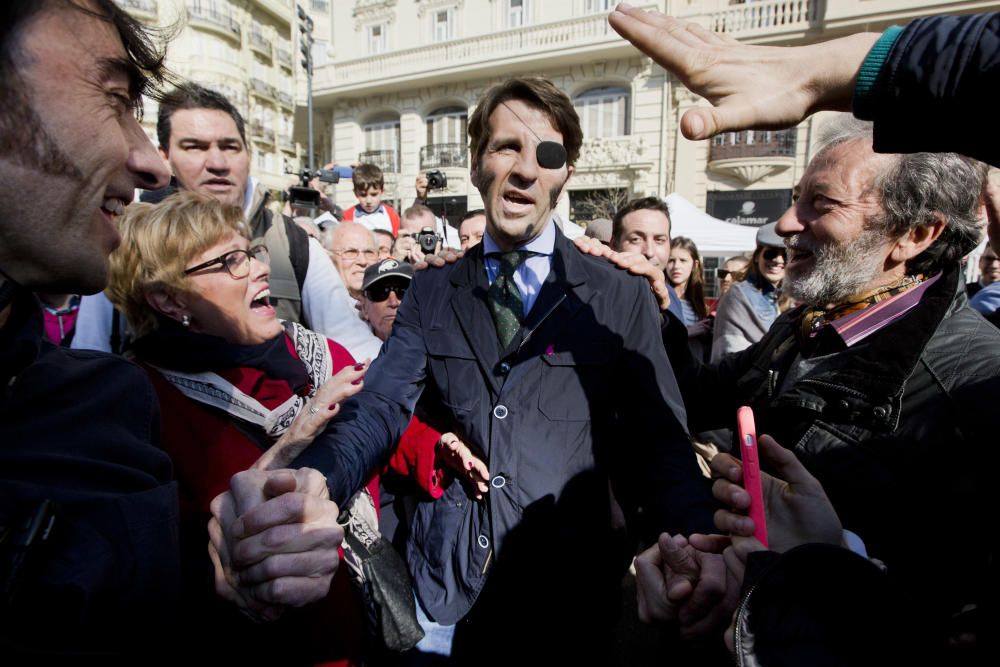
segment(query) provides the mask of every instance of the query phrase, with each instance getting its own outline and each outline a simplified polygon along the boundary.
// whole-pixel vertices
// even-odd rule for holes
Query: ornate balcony
[[[275,143],[275,132],[272,130],[264,127],[262,123],[253,120],[250,124],[251,136],[259,141],[272,145]]]
[[[275,52],[278,63],[288,69],[292,69],[293,67],[291,52],[288,50],[279,46]]]
[[[278,145],[281,150],[295,155],[296,147],[294,142],[290,136],[278,134]]]
[[[249,34],[249,44],[252,49],[269,59],[272,57],[272,42],[266,38],[262,34],[252,31]]]
[[[468,161],[468,153],[466,145],[459,143],[440,143],[426,145],[420,149],[420,169],[429,169],[453,167],[467,167]]]
[[[294,100],[291,94],[281,91],[277,91],[277,98],[280,104],[288,108],[294,108]]]
[[[242,37],[242,30],[239,23],[232,16],[227,13],[218,12],[213,9],[207,8],[200,5],[189,5],[187,9],[189,17],[192,21],[214,30],[227,37],[240,41]]]
[[[786,170],[795,163],[797,129],[793,128],[788,130],[772,131],[752,130],[725,133],[712,139],[710,145],[708,167],[713,171],[735,177],[747,185],[772,174]]]
[[[390,173],[397,173],[400,171],[399,166],[399,153],[395,150],[368,150],[360,153],[358,157],[359,163],[369,164],[373,164],[379,167],[383,172]],[[423,151],[421,154],[421,160],[423,163]]]
[[[771,33],[775,32],[806,29],[814,25],[819,18],[818,0],[765,0],[761,1],[731,6],[710,15],[710,29],[716,32],[728,33],[741,38],[756,33]]]
[[[258,78],[250,77],[251,91],[254,95],[272,100],[275,100],[277,96],[275,88],[266,82]]]
[[[470,70],[506,72],[516,63],[546,58],[551,65],[563,60],[567,62],[582,51],[606,58],[617,54],[633,56],[636,50],[608,26],[605,12],[572,19],[528,26],[425,45],[419,47],[335,62],[317,68],[314,78],[314,88],[318,95],[390,86],[403,81],[413,84],[417,80],[446,79]],[[657,5],[645,5],[643,9],[655,9]]]
[[[158,5],[157,0],[115,0],[116,4],[127,11],[131,15],[136,18],[141,18],[156,19],[158,11]]]

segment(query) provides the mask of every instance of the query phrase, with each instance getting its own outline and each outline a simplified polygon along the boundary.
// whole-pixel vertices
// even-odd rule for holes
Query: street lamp
[[[304,10],[301,5],[297,5],[298,27],[300,34],[300,42],[299,49],[302,56],[301,63],[306,73],[307,81],[307,116],[308,138],[308,171],[313,172],[315,168],[314,161],[313,105],[312,79],[313,69],[312,47],[314,42],[312,34],[314,26],[313,21]]]

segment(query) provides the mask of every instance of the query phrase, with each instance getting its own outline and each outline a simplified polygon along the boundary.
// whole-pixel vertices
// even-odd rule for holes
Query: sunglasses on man
[[[400,302],[403,299],[408,286],[398,285],[376,285],[365,290],[365,294],[368,299],[373,302],[379,303],[383,302],[389,298],[390,293],[395,293]]]

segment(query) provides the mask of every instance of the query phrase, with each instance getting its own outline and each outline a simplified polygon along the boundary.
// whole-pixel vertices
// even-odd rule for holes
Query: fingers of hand
[[[236,580],[241,587],[248,587],[286,577],[304,577],[317,578],[331,576],[335,573],[339,563],[339,557],[336,549],[324,549],[298,553],[286,553],[276,554],[245,568],[236,571]]]
[[[716,479],[712,486],[712,492],[714,497],[720,502],[731,508],[738,510],[746,510],[750,504],[750,496],[741,486],[725,479]]]
[[[818,485],[818,481],[808,472],[792,451],[784,448],[770,436],[762,435],[757,442],[762,459],[771,465],[778,474],[779,478],[794,484],[814,484]]]
[[[731,541],[729,535],[721,535],[713,534],[709,535],[701,534],[692,534],[689,538],[690,544],[699,551],[706,553],[720,554],[730,545]]]
[[[271,474],[266,471],[254,469],[250,469],[234,474],[230,480],[230,490],[233,498],[235,515],[240,516],[250,509],[264,502],[267,498],[264,493],[264,486]],[[291,488],[294,488],[294,479],[290,479]]]
[[[339,511],[337,504],[311,494],[289,492],[268,501],[251,509],[239,517],[237,523],[242,529],[242,533],[234,533],[235,537],[242,538],[256,534],[278,525],[316,522],[320,525],[335,524]]]
[[[249,597],[263,605],[279,605],[291,607],[300,607],[317,601],[325,597],[329,591],[332,575],[322,577],[284,577],[248,587],[244,589]]]
[[[306,552],[320,552],[326,554],[327,559],[335,557],[344,536],[343,529],[335,523],[331,525],[286,524],[274,526],[254,535],[238,540],[233,547],[231,554],[234,569],[240,571],[278,554],[302,554]]]
[[[725,595],[726,587],[726,569],[723,557],[719,554],[708,554],[696,552],[699,565],[699,577],[689,599],[680,610],[680,618],[683,623],[690,625],[695,623],[700,619],[708,617]]]
[[[713,478],[721,478],[737,483],[742,481],[742,465],[736,458],[728,454],[721,453],[711,458],[710,467]]]
[[[754,535],[755,526],[753,520],[744,515],[734,513],[727,510],[720,509],[715,512],[714,517],[714,521],[717,528],[722,532],[730,535],[744,537]]]

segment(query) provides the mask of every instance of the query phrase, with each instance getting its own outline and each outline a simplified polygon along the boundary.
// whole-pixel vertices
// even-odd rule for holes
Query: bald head
[[[377,259],[377,243],[373,232],[359,223],[348,221],[340,224],[328,234],[326,246],[350,294],[355,298],[360,298],[362,292],[361,288],[365,269]]]

